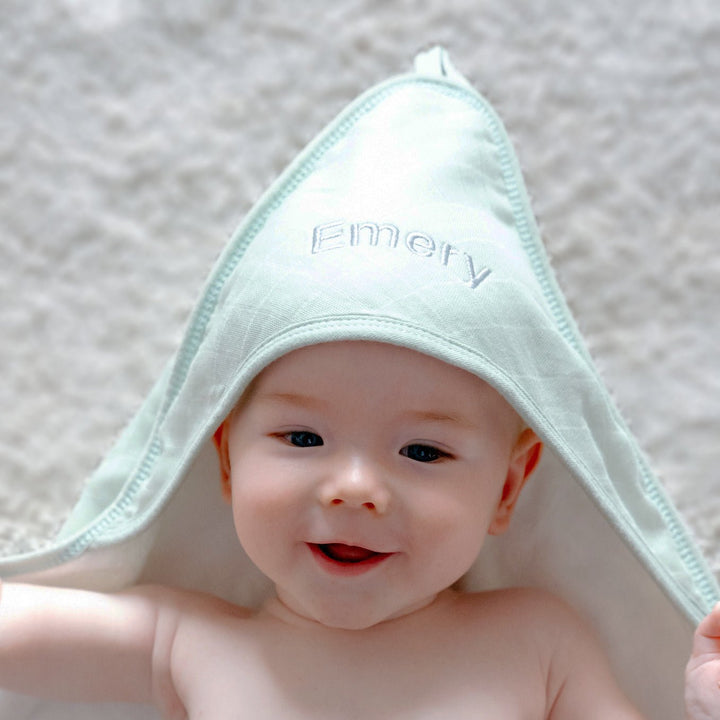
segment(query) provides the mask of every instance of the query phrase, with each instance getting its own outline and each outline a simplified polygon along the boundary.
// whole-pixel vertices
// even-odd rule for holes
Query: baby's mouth
[[[316,546],[326,557],[337,562],[353,564],[363,562],[379,556],[386,555],[386,553],[380,553],[360,546],[348,545],[340,543],[332,543],[328,544],[320,544]]]
[[[319,557],[339,568],[344,567],[348,569],[353,568],[368,568],[379,563],[394,554],[393,552],[384,552],[376,551],[360,546],[338,543],[308,543],[311,550]]]
[[[332,575],[351,577],[363,575],[381,565],[395,554],[394,552],[380,552],[365,547],[342,543],[308,543],[309,548],[322,569]]]

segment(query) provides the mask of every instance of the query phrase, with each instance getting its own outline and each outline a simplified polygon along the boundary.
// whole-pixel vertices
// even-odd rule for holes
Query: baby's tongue
[[[321,548],[326,555],[332,559],[341,562],[347,562],[349,563],[360,562],[368,559],[378,554],[373,551],[362,547],[348,545],[339,543],[323,544]]]

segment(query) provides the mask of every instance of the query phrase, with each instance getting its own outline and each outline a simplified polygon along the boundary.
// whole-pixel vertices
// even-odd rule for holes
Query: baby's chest
[[[217,720],[358,720],[384,718],[401,718],[408,720],[540,720],[545,717],[544,683],[531,668],[523,668],[520,658],[470,657],[455,648],[437,648],[419,655],[396,648],[377,648],[375,653],[355,652],[338,652],[336,648],[287,640],[283,643],[267,643],[254,638],[231,642],[227,638],[206,638],[205,646],[182,675],[179,691],[191,720],[208,717]]]
[[[371,684],[351,688],[335,687],[325,682],[309,683],[299,692],[270,678],[254,675],[252,681],[248,679],[210,682],[195,691],[186,700],[189,720],[208,718],[219,720],[374,720],[380,718],[411,720],[541,720],[546,716],[538,706],[528,715],[526,703],[508,688],[483,686],[448,688],[446,693],[429,693],[421,682],[391,690]]]

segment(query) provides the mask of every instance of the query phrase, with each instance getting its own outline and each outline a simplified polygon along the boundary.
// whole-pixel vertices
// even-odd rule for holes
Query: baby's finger
[[[712,654],[720,655],[720,603],[718,603],[711,612],[701,622],[697,628],[694,636],[693,647],[693,657],[697,657],[701,655]]]

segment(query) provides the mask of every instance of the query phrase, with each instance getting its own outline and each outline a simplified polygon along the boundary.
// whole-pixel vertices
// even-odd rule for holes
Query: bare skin
[[[711,720],[720,717],[720,602],[700,624],[695,633],[692,655],[687,665],[686,672],[685,699],[686,703],[686,720]]]
[[[447,589],[468,569],[487,535],[505,531],[519,495],[538,460],[542,446],[497,393],[470,374],[409,350],[371,343],[333,343],[290,353],[261,374],[241,404],[217,432],[225,495],[232,507],[240,541],[257,566],[274,581],[277,594],[256,613],[208,596],[162,587],[137,588],[115,595],[8,584],[0,589],[0,686],[30,694],[80,701],[115,700],[156,704],[166,718],[232,720],[272,718],[326,720],[464,718],[502,720],[641,720],[618,688],[591,632],[568,607],[547,594],[532,590],[506,590],[482,594],[459,594]],[[701,626],[687,676],[688,720],[717,717],[720,652],[716,619]]]
[[[298,616],[273,599],[257,615],[210,597],[162,588],[141,588],[116,596],[9,585],[4,589],[3,606],[53,605],[39,625],[37,615],[25,617],[26,626],[13,622],[7,609],[0,616],[4,638],[0,673],[3,683],[21,691],[71,700],[115,700],[156,704],[166,718],[228,720],[282,718],[293,720],[394,717],[425,718],[553,718],[577,718],[580,707],[584,718],[640,719],[617,689],[605,661],[584,625],[563,605],[549,595],[520,589],[472,596],[446,591],[424,609],[361,631],[329,628]]]
[[[274,600],[256,614],[211,597],[153,586],[113,596],[6,584],[2,595],[0,670],[2,684],[22,692],[76,701],[113,700],[156,704],[166,719],[240,720],[244,718],[328,719],[393,717],[426,718],[594,718],[641,719],[620,694],[589,631],[567,608],[549,595],[520,589],[480,595],[441,594],[435,603],[411,615],[361,631],[338,630],[300,619]],[[688,665],[686,692],[688,703],[687,720],[716,719],[720,700],[720,640],[703,632],[716,633],[720,623],[719,609],[698,628],[695,651]],[[40,622],[37,607],[45,608]]]

